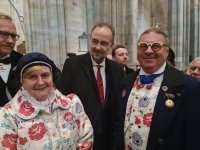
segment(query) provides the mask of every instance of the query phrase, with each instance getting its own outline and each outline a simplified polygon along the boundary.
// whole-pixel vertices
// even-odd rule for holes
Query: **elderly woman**
[[[200,57],[199,57],[195,59],[191,62],[191,63],[188,68],[187,73],[188,74],[194,77],[199,80],[200,80]]]
[[[0,111],[0,149],[8,150],[23,149],[29,150],[33,149],[38,150],[72,150],[81,149],[88,150],[92,149],[93,141],[93,130],[90,122],[78,97],[74,94],[70,94],[66,96],[62,95],[59,91],[55,89],[53,82],[55,78],[57,68],[49,58],[40,53],[29,53],[22,57],[19,61],[15,71],[16,75],[23,85],[11,102],[7,103]]]

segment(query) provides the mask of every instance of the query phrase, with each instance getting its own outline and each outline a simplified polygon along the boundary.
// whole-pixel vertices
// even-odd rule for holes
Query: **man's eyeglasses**
[[[0,31],[0,37],[4,38],[5,39],[9,39],[7,38],[11,37],[13,41],[17,41],[18,40],[20,36],[16,34],[13,34],[8,32],[2,31]]]
[[[143,51],[143,52],[147,50],[149,46],[150,46],[153,51],[156,52],[160,50],[163,46],[169,46],[165,44],[160,42],[149,43],[141,42],[142,43],[138,43],[138,49],[139,51]]]

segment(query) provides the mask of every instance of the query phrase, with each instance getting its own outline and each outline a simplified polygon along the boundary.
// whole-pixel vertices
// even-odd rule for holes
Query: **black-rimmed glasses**
[[[5,39],[9,39],[7,38],[11,37],[13,41],[17,41],[18,40],[20,36],[16,34],[14,34],[4,31],[0,31],[0,37],[4,38]]]
[[[138,49],[139,51],[143,51],[143,52],[147,50],[149,46],[150,46],[153,51],[156,52],[160,50],[163,46],[169,46],[163,43],[159,42],[149,43],[141,42],[139,43],[138,44]]]

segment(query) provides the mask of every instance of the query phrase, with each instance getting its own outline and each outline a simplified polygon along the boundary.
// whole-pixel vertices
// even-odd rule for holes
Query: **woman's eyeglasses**
[[[143,51],[143,52],[147,50],[149,46],[150,46],[153,51],[156,52],[160,50],[163,46],[167,46],[165,47],[169,46],[163,43],[159,42],[149,43],[141,42],[139,43],[138,44],[138,49],[139,51]]]
[[[18,40],[20,36],[16,34],[13,34],[8,32],[2,31],[0,31],[0,37],[4,38],[5,39],[9,39],[7,38],[11,37],[13,41],[17,41]]]

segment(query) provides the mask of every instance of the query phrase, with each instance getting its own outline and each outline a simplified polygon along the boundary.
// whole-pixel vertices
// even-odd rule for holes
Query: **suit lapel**
[[[129,96],[130,93],[132,89],[134,83],[138,74],[139,74],[139,70],[135,72],[133,72],[129,74],[124,78],[122,80],[122,85],[123,91],[124,93],[125,91],[124,96]]]
[[[83,70],[86,75],[89,79],[90,81],[91,79],[91,83],[94,88],[96,91],[97,93],[98,91],[98,89],[95,76],[94,73],[92,62],[89,52],[84,55],[83,56],[80,62],[80,65],[82,65]]]
[[[175,69],[169,66],[166,66],[166,69],[164,73],[164,78],[160,88],[155,106],[152,121],[147,147],[148,150],[154,150],[158,140],[158,139],[164,137],[167,132],[171,132],[169,130],[170,126],[175,119],[175,117],[182,103],[181,101],[182,97],[184,82],[183,78],[183,74]],[[170,102],[173,102],[174,106],[165,104],[166,100],[170,100]]]
[[[107,101],[109,96],[109,89],[112,89],[112,87],[109,87],[115,84],[111,83],[113,80],[111,80],[111,77],[113,77],[111,70],[112,72],[112,68],[111,68],[109,63],[107,59],[105,61],[105,73],[106,85],[105,89],[106,87],[105,94],[105,101]]]

